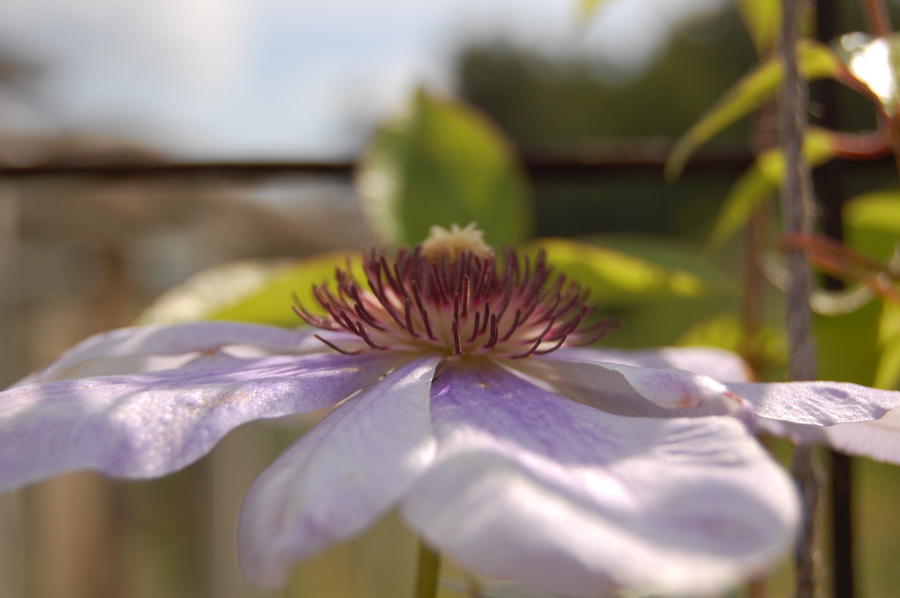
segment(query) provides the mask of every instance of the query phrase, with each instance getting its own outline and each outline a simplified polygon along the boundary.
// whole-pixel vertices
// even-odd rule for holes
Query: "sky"
[[[695,15],[717,11],[729,0],[610,0],[586,28],[578,23],[574,0],[0,0],[0,51],[41,67],[41,76],[24,90],[17,88],[0,96],[0,129],[29,133],[88,132],[132,139],[182,159],[341,159],[356,156],[373,124],[400,110],[416,86],[423,84],[438,92],[451,92],[454,57],[466,43],[500,38],[537,48],[551,55],[582,54],[637,72],[666,46],[672,28]]]

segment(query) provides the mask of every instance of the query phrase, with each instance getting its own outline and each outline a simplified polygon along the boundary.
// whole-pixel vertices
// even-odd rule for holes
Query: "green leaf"
[[[473,221],[485,232],[485,241],[496,247],[520,243],[530,237],[533,219],[527,179],[511,145],[498,128],[481,113],[462,103],[433,97],[423,91],[418,91],[407,114],[386,124],[364,156],[357,179],[362,209],[382,243],[390,246],[413,245],[425,239],[432,225],[448,227],[454,223],[464,226]]]
[[[773,58],[759,65],[728,91],[676,143],[671,152],[665,168],[666,177],[670,180],[677,179],[687,162],[698,147],[732,124],[751,113],[769,98],[774,97],[783,78],[783,67],[777,59]],[[841,67],[840,59],[827,47],[811,40],[802,40],[798,47],[798,55],[801,75],[808,80],[812,80],[835,76]]]
[[[848,244],[862,252],[882,260],[890,259],[900,238],[900,190],[870,192],[853,198],[844,203],[843,218]]]
[[[184,283],[164,293],[141,315],[140,324],[170,323],[205,319],[243,321],[290,327],[300,326],[302,322],[292,310],[293,296],[297,296],[303,306],[315,313],[324,313],[312,293],[312,286],[333,280],[336,267],[346,268],[348,255],[344,253],[330,253],[299,261],[282,261],[273,263],[246,261],[215,267],[197,274]],[[354,262],[354,275],[360,276],[360,266]]]
[[[704,346],[720,348],[741,354],[746,348],[745,343],[745,331],[737,315],[732,312],[725,312],[696,323],[677,339],[675,346]],[[774,328],[765,327],[757,331],[755,342],[755,360],[769,368],[783,364],[786,358],[786,350],[787,340],[783,330]]]
[[[874,382],[875,387],[887,389],[897,389],[900,385],[900,305],[885,302],[878,325],[878,339],[882,352],[877,364],[877,370]]]
[[[785,171],[785,159],[780,149],[773,149],[759,155],[753,165],[742,175],[731,189],[723,204],[710,235],[709,245],[712,249],[720,247],[744,227],[757,207],[774,195],[783,180]],[[808,130],[804,142],[804,157],[814,167],[822,164],[833,158],[836,154],[832,144],[830,134],[827,130],[813,127]]]
[[[665,237],[647,235],[618,233],[610,234],[592,235],[581,239],[589,244],[630,256],[671,271],[685,272],[697,277],[708,291],[734,291],[738,288],[735,279],[724,271],[703,249],[692,242]]]
[[[567,275],[591,289],[591,301],[601,305],[629,305],[676,297],[693,298],[716,292],[722,292],[725,287],[723,283],[724,276],[708,276],[701,272],[703,268],[690,269],[684,267],[666,266],[663,259],[650,259],[610,248],[566,239],[542,239],[524,246],[525,251],[534,255],[540,247],[546,251],[548,263]]]
[[[770,52],[781,29],[782,13],[782,6],[780,0],[738,0],[736,4],[737,9],[752,39],[758,55],[764,56]]]
[[[710,235],[708,244],[710,248],[715,249],[721,247],[744,227],[757,207],[772,197],[777,190],[777,186],[764,173],[757,162],[744,172],[732,187],[725,199],[717,217]]]
[[[878,326],[881,309],[879,302],[872,302],[859,309],[844,315],[829,317],[816,314],[813,320],[813,326],[816,340],[818,363],[818,375],[820,379],[854,382],[865,385],[871,385],[875,379],[877,367],[879,363]]]

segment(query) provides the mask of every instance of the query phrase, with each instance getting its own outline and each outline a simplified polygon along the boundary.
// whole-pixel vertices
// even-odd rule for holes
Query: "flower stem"
[[[419,557],[416,584],[414,598],[435,598],[437,594],[437,590],[440,566],[440,556],[438,552],[427,545],[424,541],[420,540],[419,547]]]

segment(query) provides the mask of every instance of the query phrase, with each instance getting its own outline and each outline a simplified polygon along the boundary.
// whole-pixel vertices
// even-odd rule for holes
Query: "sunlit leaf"
[[[678,267],[667,267],[656,261],[609,248],[581,242],[562,239],[543,239],[525,246],[525,251],[534,255],[539,247],[546,251],[548,263],[591,289],[591,300],[602,305],[629,305],[671,297],[698,297],[711,292],[723,290],[721,277],[712,281],[704,279],[698,272]]]
[[[887,37],[877,37],[858,32],[841,36],[836,46],[848,69],[854,76],[867,86],[883,105],[888,114],[895,114],[898,106],[898,63],[900,63],[900,36],[895,34]]]
[[[698,147],[731,125],[754,111],[767,99],[774,96],[783,78],[783,67],[777,59],[772,58],[758,66],[729,90],[676,143],[668,159],[665,170],[666,176],[671,181],[679,176],[687,162]],[[802,40],[798,47],[798,56],[801,75],[808,80],[812,80],[834,76],[838,73],[841,63],[837,56],[826,46],[810,40]]]
[[[347,253],[330,253],[299,261],[282,261],[274,263],[244,261],[217,267],[201,272],[182,284],[166,292],[144,312],[139,322],[145,324],[168,323],[205,319],[242,321],[292,327],[303,324],[291,309],[295,295],[306,308],[313,312],[323,313],[312,295],[312,285],[332,280],[336,267],[346,268]],[[355,274],[360,275],[358,265],[354,264]]]
[[[735,5],[752,39],[758,55],[764,56],[773,48],[776,39],[781,29],[782,13],[782,8],[780,0],[738,0]]]
[[[417,243],[426,238],[432,225],[447,227],[454,223],[464,226],[473,221],[485,232],[485,241],[496,247],[520,243],[530,237],[533,218],[527,180],[511,145],[497,127],[478,111],[459,102],[436,98],[420,90],[416,95],[407,114],[386,124],[364,156],[357,179],[363,210],[376,233],[384,244],[392,246]]]
[[[686,272],[700,279],[707,290],[726,291],[737,289],[737,281],[722,269],[703,248],[691,242],[666,237],[636,234],[601,234],[588,236],[581,239],[589,244],[637,258],[668,270]]]
[[[756,208],[775,194],[785,175],[785,162],[782,152],[776,148],[759,155],[755,163],[742,175],[731,189],[723,204],[710,235],[709,245],[714,248],[723,245],[745,226]],[[809,129],[804,140],[804,156],[811,166],[818,166],[828,161],[836,155],[827,130],[813,127]]]

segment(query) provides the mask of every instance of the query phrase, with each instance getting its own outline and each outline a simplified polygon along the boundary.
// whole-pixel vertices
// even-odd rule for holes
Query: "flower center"
[[[402,248],[391,259],[382,251],[373,250],[361,256],[368,289],[361,288],[348,269],[336,271],[336,294],[323,284],[313,288],[314,296],[330,315],[320,318],[297,304],[293,309],[308,324],[327,330],[352,333],[372,349],[420,351],[437,350],[452,355],[492,355],[515,359],[549,353],[563,346],[591,344],[617,327],[607,319],[588,325],[594,307],[586,303],[588,291],[561,274],[554,277],[541,250],[533,262],[529,256],[506,250],[501,269],[495,256],[473,223],[463,229],[455,225],[449,230],[433,226],[428,239],[411,250]],[[319,337],[324,343],[341,352],[354,352]]]

